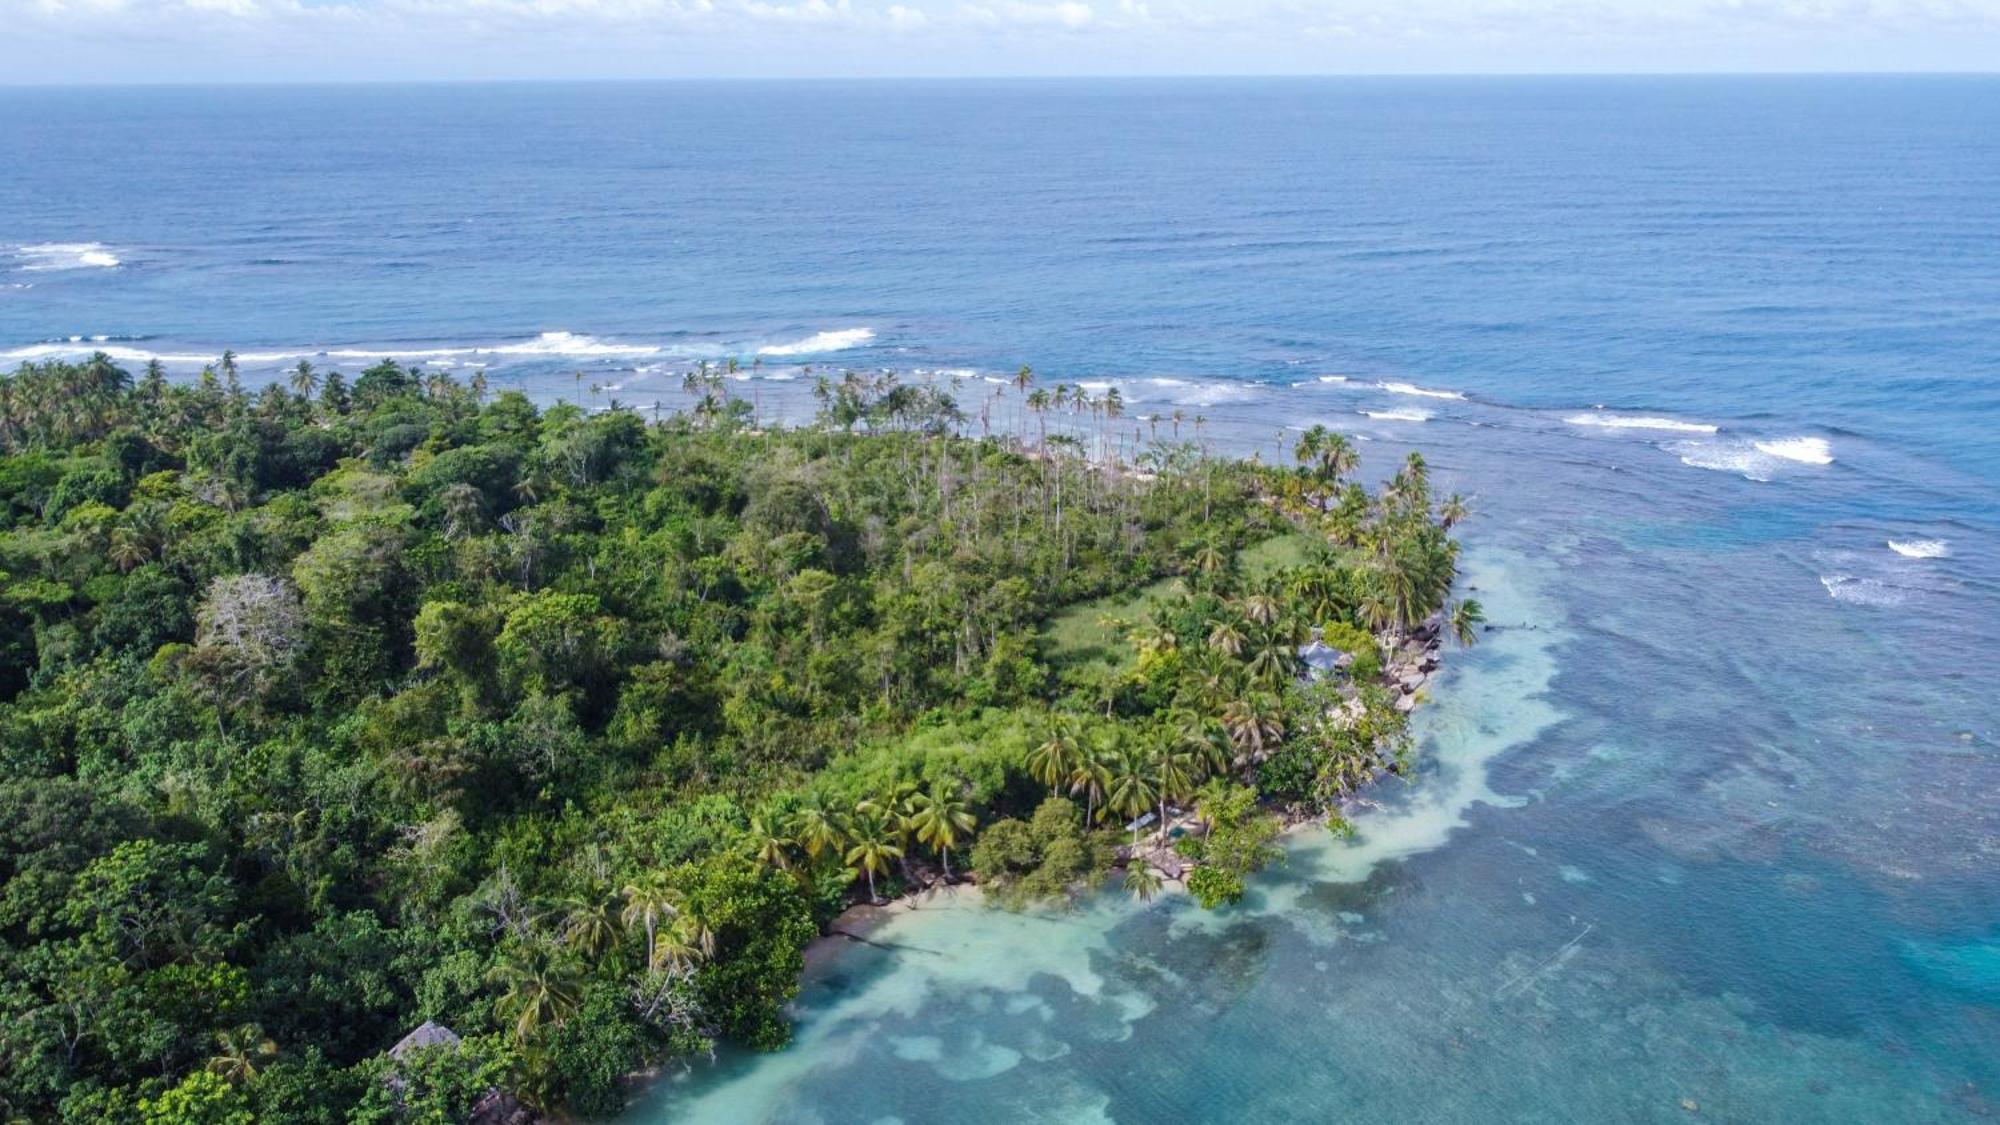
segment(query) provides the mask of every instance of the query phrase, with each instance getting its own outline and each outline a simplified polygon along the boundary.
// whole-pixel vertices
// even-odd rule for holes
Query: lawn
[[[1171,577],[1157,581],[1130,594],[1109,596],[1073,605],[1049,619],[1041,635],[1053,662],[1060,667],[1080,667],[1093,664],[1116,671],[1130,666],[1134,656],[1115,620],[1133,624],[1144,620],[1149,602],[1170,593],[1177,579]],[[1236,561],[1246,576],[1258,578],[1307,561],[1310,536],[1287,532],[1259,542],[1240,552]]]

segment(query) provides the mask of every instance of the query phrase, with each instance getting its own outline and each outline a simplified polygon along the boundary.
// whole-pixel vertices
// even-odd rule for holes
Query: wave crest
[[[1381,390],[1398,394],[1439,399],[1463,400],[1465,396],[1461,392],[1424,388],[1405,382],[1381,382],[1376,385]]]
[[[51,271],[96,268],[114,268],[122,265],[121,260],[101,243],[95,242],[77,243],[48,243],[21,245],[15,248],[15,258],[21,262],[20,269],[26,271]]]
[[[1950,553],[1949,544],[1944,540],[1925,539],[1901,541],[1891,539],[1887,541],[1887,546],[1897,554],[1908,558],[1927,559],[1948,557]]]
[[[1801,436],[1754,442],[1755,449],[1771,456],[1804,464],[1823,465],[1830,464],[1834,460],[1829,442],[1819,437]]]
[[[867,343],[875,338],[875,333],[871,328],[861,327],[820,332],[803,340],[791,343],[767,345],[758,349],[757,355],[774,357],[812,355],[840,351]]]
[[[1616,429],[1633,429],[1712,434],[1717,432],[1718,427],[1712,424],[1684,421],[1671,418],[1655,416],[1621,415],[1602,412],[1586,412],[1566,417],[1563,421],[1572,425]]]

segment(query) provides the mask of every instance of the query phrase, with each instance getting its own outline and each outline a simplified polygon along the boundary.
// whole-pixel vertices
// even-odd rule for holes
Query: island
[[[938,384],[882,374],[820,377],[812,425],[771,426],[707,363],[687,371],[688,408],[665,415],[552,403],[384,360],[348,378],[301,361],[287,379],[253,390],[229,354],[188,382],[96,357],[0,374],[0,1107],[10,1119],[149,1122],[520,1121],[617,1113],[636,1075],[704,1060],[718,1043],[779,1050],[809,943],[841,931],[844,911],[970,881],[994,909],[1051,909],[1114,880],[1138,899],[1183,891],[1210,909],[1238,900],[1289,822],[1345,827],[1342,810],[1366,785],[1409,768],[1408,714],[1426,695],[1442,641],[1480,632],[1478,602],[1453,598],[1462,498],[1434,496],[1425,460],[1413,452],[1372,492],[1347,437],[1315,425],[1283,466],[1219,457],[1180,413],[1128,434],[1117,392],[1041,383],[1024,367],[1006,386],[1020,424],[998,427]]]

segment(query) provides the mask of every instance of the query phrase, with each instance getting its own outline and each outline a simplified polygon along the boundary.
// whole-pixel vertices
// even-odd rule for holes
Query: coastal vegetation
[[[189,384],[95,360],[27,365],[0,379],[0,1115],[63,1121],[454,1121],[526,1110],[594,1117],[619,1109],[631,1074],[733,1045],[780,1048],[806,945],[850,906],[972,876],[999,907],[1058,901],[1099,885],[1121,864],[1123,889],[1149,899],[1177,880],[1205,907],[1227,905],[1277,853],[1278,812],[1337,820],[1341,801],[1408,758],[1405,724],[1446,632],[1475,636],[1477,603],[1449,604],[1463,502],[1434,497],[1420,456],[1371,494],[1346,439],[1317,428],[1301,438],[1296,465],[1263,466],[1208,457],[1197,442],[1115,437],[1122,402],[1018,376],[1015,433],[967,416],[952,395],[889,377],[825,379],[815,426],[764,431],[716,369],[689,373],[690,410],[665,418],[553,405],[383,361],[349,380],[302,363],[285,382],[252,391],[229,356]]]

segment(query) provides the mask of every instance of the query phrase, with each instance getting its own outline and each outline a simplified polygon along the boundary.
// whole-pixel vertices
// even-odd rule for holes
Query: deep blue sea
[[[700,1065],[651,1089],[633,1121],[1964,1121],[2000,1115],[2000,260],[2000,78],[1652,78],[432,86],[286,89],[0,91],[0,363],[103,349],[135,367],[154,355],[185,376],[231,346],[254,378],[305,359],[352,374],[384,354],[556,397],[676,409],[689,363],[741,359],[737,391],[774,421],[806,417],[807,368],[888,368],[954,384],[982,426],[1005,433],[1025,424],[1003,373],[1121,388],[1133,430],[1271,458],[1315,421],[1354,433],[1373,473],[1418,445],[1446,484],[1474,497],[1465,576],[1501,628],[1460,656],[1417,723],[1426,755],[1416,784],[1380,788],[1351,843],[1306,834],[1239,909],[1204,915],[1173,895],[1141,909],[1109,895],[1059,917],[935,903],[811,971],[791,1050]]]

